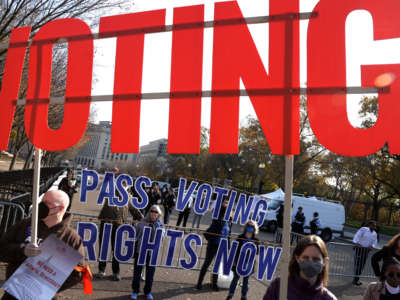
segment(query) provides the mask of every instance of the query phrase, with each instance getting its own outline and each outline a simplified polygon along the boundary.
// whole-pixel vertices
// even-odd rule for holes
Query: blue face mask
[[[249,226],[247,227],[246,228],[246,232],[253,233],[254,233],[255,230],[254,227]]]

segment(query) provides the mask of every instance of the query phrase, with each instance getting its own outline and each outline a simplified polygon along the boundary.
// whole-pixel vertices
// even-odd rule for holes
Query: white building
[[[100,124],[88,124],[87,135],[90,135],[89,139],[79,151],[75,159],[75,163],[86,167],[98,169],[131,164],[136,164],[137,154],[129,153],[111,153],[110,149],[111,141],[111,122],[107,121],[100,121]]]
[[[148,144],[140,147],[140,154],[139,156],[140,162],[151,159],[155,159],[159,157],[161,157],[167,154],[167,148],[168,140],[164,138],[163,138],[153,141],[152,141]]]

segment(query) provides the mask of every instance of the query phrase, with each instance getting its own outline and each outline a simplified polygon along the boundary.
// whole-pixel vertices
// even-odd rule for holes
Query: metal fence
[[[354,244],[349,242],[343,242],[331,241],[326,244],[329,256],[329,276],[354,277],[355,275]],[[372,268],[371,263],[371,259],[372,255],[380,249],[372,249],[368,255],[367,259],[362,272],[358,277],[375,279],[376,277]],[[291,233],[291,253],[298,242],[297,241],[301,239],[303,235],[296,233]],[[279,228],[274,235],[274,240],[277,244],[281,242],[281,237],[282,233]]]
[[[6,201],[19,204],[23,209],[26,215],[27,214],[32,201],[33,176],[33,172],[32,168],[27,170],[19,170],[3,172],[0,172],[0,201]],[[41,168],[40,185],[39,194],[46,192],[57,178],[65,171],[65,168],[57,167],[50,167],[48,168]],[[5,231],[0,231],[0,235]]]
[[[336,242],[328,242],[326,244],[329,255],[329,276],[354,277],[355,268],[354,263],[354,245],[350,243]],[[195,246],[194,249],[198,256],[198,260],[193,269],[195,270],[199,270],[204,260],[206,250],[207,242],[203,237],[204,230],[179,227],[167,224],[166,229],[172,229],[181,230],[187,233],[195,232],[202,236],[202,246]],[[167,268],[181,268],[180,266],[179,259],[188,257],[187,253],[184,250],[182,242],[177,242],[172,265]],[[74,213],[73,220],[73,226],[76,228],[78,222],[85,221],[94,223],[99,226],[100,222],[96,216],[84,214]],[[373,253],[377,252],[377,249],[373,249],[369,255],[367,261],[363,270],[359,277],[372,279],[376,278],[372,269],[370,259]],[[160,247],[160,253],[157,265],[160,267],[165,267],[166,254],[168,250],[169,240],[167,236],[163,241]],[[280,247],[281,245],[280,231],[277,231],[272,239],[260,241],[261,244]],[[291,237],[291,253],[296,245],[298,240],[304,236],[292,232]],[[234,240],[238,235],[233,234],[229,236],[230,240]],[[275,271],[275,276],[279,276],[279,262],[276,273]],[[125,264],[133,264],[133,261],[130,261]],[[257,263],[255,263],[255,270],[257,270]]]
[[[7,201],[0,201],[0,233],[6,232],[8,228],[14,224],[19,222],[20,221],[25,217],[25,213],[23,208],[20,204]]]
[[[338,242],[333,241],[326,244],[329,255],[329,276],[354,277],[355,270],[354,259],[354,245],[350,243]],[[23,208],[20,204],[7,201],[0,201],[0,232],[4,232],[12,225],[18,222],[26,216]],[[202,238],[202,245],[193,247],[198,256],[197,264],[192,269],[199,270],[204,260],[206,250],[207,242],[203,237],[204,230],[198,229],[179,227],[171,225],[166,225],[166,229],[182,230],[186,233],[198,233]],[[167,268],[180,268],[180,259],[190,258],[184,248],[182,241],[176,243],[172,265]],[[77,228],[78,223],[83,221],[95,223],[99,227],[101,222],[96,216],[87,214],[73,213],[72,227]],[[373,249],[369,254],[363,270],[359,277],[374,279],[375,277],[370,261],[371,257],[378,249]],[[160,267],[166,267],[165,262],[170,238],[166,237],[161,244],[160,249],[160,253],[157,264]],[[273,246],[281,246],[281,231],[278,230],[272,239],[260,241],[261,244]],[[291,233],[291,253],[298,242],[303,236],[296,233]],[[229,237],[232,241],[238,236],[232,233]],[[279,264],[275,275],[279,275]],[[124,264],[133,264],[132,260]],[[96,249],[98,254],[98,243]]]

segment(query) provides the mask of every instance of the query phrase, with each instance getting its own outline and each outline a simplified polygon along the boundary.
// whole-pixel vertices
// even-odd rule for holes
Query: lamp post
[[[263,181],[262,180],[262,176],[264,172],[265,167],[266,167],[265,163],[260,163],[258,166],[258,170],[259,180],[257,192],[259,194],[261,194],[262,190]]]

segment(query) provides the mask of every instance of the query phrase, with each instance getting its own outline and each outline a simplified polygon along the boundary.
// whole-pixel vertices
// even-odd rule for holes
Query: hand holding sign
[[[24,255],[27,257],[31,257],[36,256],[40,254],[41,254],[41,250],[39,246],[35,245],[36,244],[28,243],[24,248]]]

